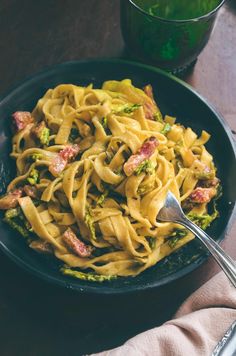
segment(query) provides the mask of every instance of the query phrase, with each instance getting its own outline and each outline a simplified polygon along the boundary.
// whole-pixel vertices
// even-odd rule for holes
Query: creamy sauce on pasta
[[[104,83],[101,89],[95,89],[91,86],[85,87],[68,84],[63,84],[49,90],[38,102],[32,113],[33,120],[38,123],[43,121],[49,130],[48,144],[41,143],[32,134],[33,122],[14,135],[12,157],[16,160],[17,176],[9,185],[8,191],[13,191],[27,182],[36,188],[38,196],[36,205],[34,198],[27,195],[19,198],[20,207],[34,233],[34,239],[47,242],[50,246],[54,255],[72,269],[83,271],[92,271],[98,275],[111,276],[135,276],[159,261],[194,238],[193,234],[174,223],[160,223],[155,219],[164,202],[169,189],[182,204],[187,201],[200,182],[199,176],[206,171],[215,177],[215,172],[212,157],[204,146],[210,136],[207,132],[203,131],[200,137],[190,128],[185,128],[168,115],[163,118],[152,97],[132,85],[129,79],[121,81],[109,81]],[[125,175],[124,166],[131,156],[138,155],[143,146],[151,138],[158,143],[151,156],[142,161],[129,175]],[[91,255],[82,257],[66,244],[63,235],[68,228],[86,245],[91,247]],[[79,151],[77,155],[62,162],[64,166],[57,171],[58,158],[68,145],[78,145]],[[187,213],[202,215],[207,214],[208,202],[193,202],[187,206]],[[210,181],[206,175],[202,179]]]

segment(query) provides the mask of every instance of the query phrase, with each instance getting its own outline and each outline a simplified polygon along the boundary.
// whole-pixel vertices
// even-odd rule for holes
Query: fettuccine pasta
[[[0,208],[6,210],[5,220],[27,237],[30,247],[41,253],[50,253],[63,262],[62,272],[79,278],[99,281],[119,277],[136,276],[193,239],[194,235],[176,223],[159,223],[156,218],[169,190],[174,194],[189,217],[205,229],[218,214],[209,204],[216,195],[219,185],[211,154],[206,150],[205,145],[211,136],[203,130],[200,137],[190,128],[175,122],[175,118],[167,115],[163,117],[154,99],[151,86],[147,85],[143,90],[134,87],[129,79],[120,81],[106,81],[100,89],[94,89],[92,85],[85,87],[68,84],[63,84],[49,90],[38,102],[32,113],[19,111],[13,114],[15,133],[13,137],[11,157],[16,160],[17,174],[8,187],[7,193],[0,201]]]

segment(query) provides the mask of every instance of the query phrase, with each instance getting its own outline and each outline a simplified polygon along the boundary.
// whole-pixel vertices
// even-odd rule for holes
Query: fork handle
[[[231,257],[227,255],[223,249],[204,231],[187,218],[183,217],[178,223],[182,224],[183,225],[199,238],[202,243],[204,244],[220,266],[233,285],[236,289],[236,264]]]

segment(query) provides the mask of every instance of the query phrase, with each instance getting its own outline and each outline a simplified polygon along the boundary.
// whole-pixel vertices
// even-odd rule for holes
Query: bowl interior
[[[146,84],[152,84],[157,102],[163,113],[176,116],[178,122],[190,127],[199,134],[204,129],[209,132],[212,136],[207,148],[213,155],[223,187],[223,195],[219,202],[220,218],[216,220],[208,230],[209,234],[219,241],[222,240],[232,218],[236,192],[235,188],[236,176],[235,151],[229,128],[224,122],[218,113],[202,98],[188,86],[178,79],[161,71],[143,65],[117,60],[89,60],[81,62],[72,62],[54,67],[35,76],[17,87],[4,97],[0,103],[0,193],[4,192],[7,185],[14,176],[15,172],[15,163],[8,157],[11,149],[10,116],[15,110],[32,110],[40,97],[44,94],[46,90],[62,83],[71,83],[83,86],[93,82],[95,87],[100,87],[105,80],[130,78],[135,86],[142,87]],[[52,259],[46,258],[29,249],[22,237],[0,221],[0,247],[16,262],[29,271],[51,282],[81,291],[96,293],[120,293],[150,288],[165,284],[182,276],[194,269],[205,260],[205,251],[195,240],[156,265],[135,278],[121,278],[117,280],[100,284],[77,280],[61,275],[58,270],[60,263]]]

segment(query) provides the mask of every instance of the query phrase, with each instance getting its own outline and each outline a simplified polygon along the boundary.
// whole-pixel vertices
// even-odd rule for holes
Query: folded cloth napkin
[[[210,356],[217,344],[224,335],[227,330],[236,319],[236,289],[230,283],[225,275],[221,272],[210,280],[188,298],[179,309],[173,319],[167,322],[161,326],[142,333],[128,340],[124,345],[109,351],[98,353],[95,355],[104,356],[160,356]]]

